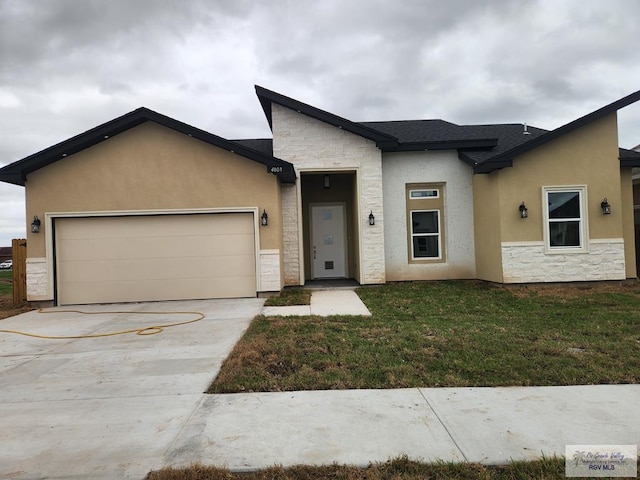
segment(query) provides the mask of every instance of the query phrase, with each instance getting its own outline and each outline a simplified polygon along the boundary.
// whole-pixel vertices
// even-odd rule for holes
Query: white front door
[[[311,254],[312,278],[343,278],[347,276],[346,265],[346,245],[345,206],[341,204],[327,204],[323,205],[311,205]]]

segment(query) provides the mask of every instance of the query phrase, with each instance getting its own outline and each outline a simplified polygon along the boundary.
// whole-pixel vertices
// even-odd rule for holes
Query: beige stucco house
[[[457,125],[440,120],[380,122],[354,122],[261,87],[255,89],[272,131],[273,139],[227,140],[144,108],[139,109],[0,169],[0,180],[25,187],[29,231],[27,269],[28,300],[68,304],[253,296],[318,279],[351,278],[364,285],[392,281],[476,278],[500,283],[618,280],[636,277],[632,167],[640,166],[640,153],[618,148],[617,110],[640,99],[639,91],[552,131],[516,124],[486,125]]]

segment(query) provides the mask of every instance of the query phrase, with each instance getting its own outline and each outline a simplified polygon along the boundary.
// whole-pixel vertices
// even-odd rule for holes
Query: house
[[[479,279],[501,283],[618,280],[636,277],[632,167],[640,166],[640,153],[618,148],[617,110],[640,100],[639,91],[552,131],[519,124],[458,125],[441,120],[354,122],[257,85],[256,93],[272,132],[273,139],[227,140],[143,107],[0,169],[0,180],[25,187],[29,231],[27,268],[28,300],[72,304],[252,296],[323,278],[353,278],[362,285],[406,280]]]
[[[0,247],[0,263],[1,263],[7,260],[12,260],[12,247]]]

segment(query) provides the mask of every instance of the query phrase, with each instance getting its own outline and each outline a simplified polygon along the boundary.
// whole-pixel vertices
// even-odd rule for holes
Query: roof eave
[[[359,124],[299,101],[259,86],[255,84],[255,90],[266,116],[270,126],[272,129],[272,111],[271,104],[276,103],[290,109],[320,121],[331,125],[367,139],[374,141],[379,148],[386,149],[398,144],[397,138],[379,131]]]
[[[286,183],[290,183],[291,175],[295,176],[293,165],[283,160],[267,155],[174,119],[142,107],[55,145],[4,167],[0,171],[0,181],[24,186],[27,175],[54,162],[102,142],[116,135],[148,121],[154,122],[183,134],[265,165],[268,169],[273,166],[282,167],[270,172],[275,174]]]
[[[471,150],[488,149],[496,147],[498,143],[498,139],[494,138],[489,139],[467,140],[451,140],[435,141],[413,142],[402,142],[390,148],[383,148],[383,151],[388,152],[418,151],[429,150]]]

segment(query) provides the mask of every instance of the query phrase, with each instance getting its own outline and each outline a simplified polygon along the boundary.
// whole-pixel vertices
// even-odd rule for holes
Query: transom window
[[[586,230],[585,223],[585,200],[586,192],[585,187],[562,188],[556,187],[547,187],[543,190],[546,201],[546,241],[548,250],[570,249],[581,250],[586,247],[585,234]]]
[[[439,198],[439,189],[420,189],[418,190],[410,190],[410,199],[431,198]]]

